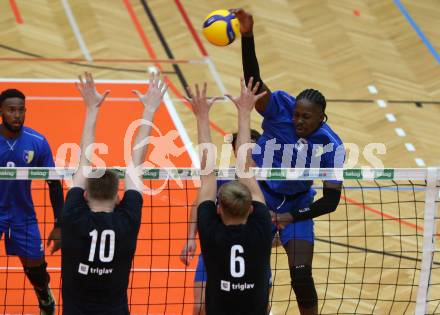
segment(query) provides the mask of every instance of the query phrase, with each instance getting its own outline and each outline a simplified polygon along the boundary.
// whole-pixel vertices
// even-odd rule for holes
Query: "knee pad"
[[[27,277],[31,283],[35,288],[45,288],[49,284],[50,278],[50,277],[46,269],[47,265],[47,263],[43,263],[42,265],[34,267],[24,267],[24,270]]]
[[[293,266],[290,270],[291,280],[292,280],[291,284],[296,296],[297,302],[300,307],[309,308],[317,305],[317,300],[318,300],[313,278],[312,275],[312,270],[311,266],[307,265],[301,265],[297,266]]]

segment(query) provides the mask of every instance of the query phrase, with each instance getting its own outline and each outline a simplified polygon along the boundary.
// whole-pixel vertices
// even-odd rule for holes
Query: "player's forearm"
[[[205,116],[197,117],[197,119],[198,141],[199,145],[203,144],[212,145],[211,131],[209,125],[209,119],[208,115]],[[209,157],[208,154],[210,151],[207,150],[202,148],[201,152],[199,152],[201,155],[201,170],[205,169],[209,167],[213,168],[213,165],[208,165],[209,161],[213,161],[212,157]]]
[[[64,201],[63,190],[62,186],[61,181],[57,180],[52,180],[47,182],[49,187],[49,194],[52,207],[54,216],[54,223],[55,227],[60,227],[61,221],[61,216],[62,210],[64,206]]]
[[[326,214],[330,213],[336,210],[340,200],[341,194],[341,190],[337,189],[323,188],[323,197],[316,201],[312,203],[310,207],[299,209],[294,210],[290,212],[293,218],[294,222],[303,220],[312,219],[320,216]]]
[[[80,146],[81,149],[80,166],[90,166],[90,161],[86,154],[86,150],[94,143],[95,139],[96,126],[96,122],[98,114],[98,109],[87,109],[86,117]]]
[[[237,163],[237,168],[243,164],[245,173],[249,169],[251,161],[251,150],[248,149],[244,152],[239,149],[245,144],[250,143],[250,113],[246,111],[240,110],[238,112],[238,130],[236,146],[237,151],[239,154],[237,157]]]
[[[263,87],[262,81],[260,75],[260,71],[258,62],[255,50],[255,46],[254,37],[252,33],[246,33],[241,37],[242,47],[242,60],[243,72],[246,84],[252,76],[254,79],[254,84],[260,82],[259,92]]]
[[[213,171],[215,167],[215,156],[212,156],[213,152],[213,146],[211,138],[211,131],[209,127],[209,119],[208,114],[197,118],[198,139],[199,145],[204,143],[206,147],[201,146],[199,153],[201,157],[201,173],[200,175],[201,185],[198,196],[197,205],[206,200],[215,200],[217,187],[216,183],[216,179],[215,175]]]
[[[134,166],[136,167],[142,163],[145,159],[146,153],[149,145],[140,145],[137,149],[136,147],[144,141],[150,136],[151,130],[151,124],[153,120],[155,113],[145,108],[143,114],[142,118],[145,122],[139,127],[138,132],[133,145],[132,152],[132,161]]]
[[[188,239],[194,239],[196,238],[197,230],[197,206],[195,205],[191,208],[189,221],[188,228]]]

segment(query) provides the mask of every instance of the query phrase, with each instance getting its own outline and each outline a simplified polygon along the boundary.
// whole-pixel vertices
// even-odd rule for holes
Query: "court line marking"
[[[217,85],[222,95],[226,94],[227,92],[220,75],[214,63],[210,57],[200,38],[193,25],[184,7],[179,0],[175,0],[175,3],[184,21],[187,28],[191,34],[199,49],[205,61],[208,65],[209,70]]]
[[[387,106],[387,105],[386,101],[382,99],[379,99],[376,101],[379,107],[382,108],[386,108]]]
[[[369,92],[372,94],[377,94],[378,92],[377,88],[373,85],[368,85],[368,87],[367,87]]]
[[[87,61],[92,62],[93,60],[91,55],[86,45],[81,33],[70,6],[68,0],[61,0],[64,10],[72,30],[79,45],[84,56]]]
[[[419,158],[415,158],[415,160],[416,164],[420,167],[422,167],[426,166],[426,165],[423,159]]]
[[[62,79],[54,78],[14,78],[0,77],[0,83],[3,82],[10,83],[8,82],[15,83],[73,83],[80,81],[77,79],[66,79],[60,78]],[[149,80],[126,80],[104,79],[94,79],[94,83],[103,83],[126,84],[148,84]]]
[[[416,151],[416,150],[413,144],[411,143],[405,143],[405,146],[408,151],[412,152]]]
[[[394,114],[390,113],[388,113],[385,115],[388,121],[391,122],[396,122],[396,116],[395,118]]]
[[[436,60],[440,65],[440,56],[428,39],[415,21],[411,16],[405,7],[401,2],[400,0],[394,0],[394,3],[411,26],[428,49],[431,54]]]
[[[9,0],[10,5],[14,15],[17,24],[23,24],[23,20],[18,7],[15,1],[16,0]]]
[[[134,10],[129,0],[123,0],[127,11],[144,46],[151,58],[157,59],[156,54],[144,31]],[[179,98],[183,99],[183,103],[186,107],[192,111],[192,107],[190,103],[186,100],[171,80],[166,80],[167,83],[171,91]],[[209,120],[210,126],[213,130],[224,136],[227,134],[226,132],[211,120]],[[156,63],[156,67],[159,69],[162,69],[160,63]]]
[[[402,225],[405,225],[420,231],[424,230],[423,229],[423,227],[418,225],[399,218],[389,214],[385,213],[384,212],[363,204],[355,200],[345,196],[341,196],[341,198],[350,203],[346,205],[354,205],[365,210],[367,210],[374,213],[379,215],[384,218],[390,219],[395,221]]]
[[[406,135],[405,131],[401,128],[395,128],[395,130],[396,134],[400,137],[405,137]]]
[[[196,269],[184,268],[133,268],[129,271],[134,272],[194,272],[195,270]],[[3,271],[20,271],[24,270],[22,266],[18,267],[8,266],[0,266],[0,270]],[[47,270],[52,271],[61,271],[61,267],[47,267]]]
[[[103,58],[95,59],[94,58],[93,63],[151,63],[155,62],[177,64],[206,64],[207,62],[203,59],[187,59],[189,60],[183,59],[125,59]],[[42,57],[0,57],[0,61],[21,61],[44,62],[87,62],[87,60],[83,58],[68,58],[54,57],[50,58]]]
[[[176,128],[177,129],[182,140],[190,157],[192,163],[192,167],[200,167],[200,162],[198,156],[195,151],[195,150],[181,119],[177,112],[168,92],[166,92],[163,99],[163,103],[164,103]],[[158,72],[157,68],[153,67],[149,67],[148,69],[150,73],[153,72]]]
[[[200,164],[199,160],[188,134],[180,118],[168,93],[166,93],[163,102],[186,148],[194,167],[198,167]],[[38,83],[69,83],[78,82],[78,80],[70,79],[15,79],[15,82]],[[28,100],[63,101],[82,101],[82,97],[64,97],[32,96],[27,96]],[[147,85],[150,81],[146,80],[107,80],[93,80],[97,83],[118,84],[143,84]],[[140,102],[137,98],[108,97],[106,100],[116,102]],[[11,80],[7,78],[0,78],[0,82],[10,82]]]

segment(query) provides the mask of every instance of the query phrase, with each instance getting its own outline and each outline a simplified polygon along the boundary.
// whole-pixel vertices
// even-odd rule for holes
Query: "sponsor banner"
[[[49,177],[49,170],[47,169],[41,169],[35,170],[29,169],[28,172],[28,178],[31,179],[48,179]]]
[[[0,171],[0,179],[15,179],[17,175],[17,170],[15,169],[7,170],[9,169],[3,169],[1,170]]]
[[[343,175],[344,179],[363,179],[362,169],[346,169],[343,171]]]

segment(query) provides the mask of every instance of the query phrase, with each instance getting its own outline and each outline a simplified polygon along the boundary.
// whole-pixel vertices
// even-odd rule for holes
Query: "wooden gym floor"
[[[372,166],[361,154],[368,143],[384,143],[388,152],[379,156],[385,167],[413,167],[436,166],[440,165],[440,147],[438,143],[440,108],[440,4],[435,0],[408,1],[376,0],[363,1],[347,0],[254,0],[250,1],[128,0],[34,0],[0,1],[0,76],[3,88],[20,84],[29,94],[29,126],[43,126],[59,118],[48,110],[38,121],[30,115],[52,97],[74,97],[74,92],[59,89],[53,80],[36,88],[29,85],[45,83],[38,80],[57,79],[75,79],[82,71],[91,71],[97,79],[133,81],[146,79],[148,67],[154,66],[166,73],[170,81],[170,97],[176,112],[191,142],[197,142],[194,117],[183,100],[185,84],[208,81],[210,95],[220,95],[225,92],[238,93],[241,71],[241,53],[239,41],[222,48],[211,46],[202,38],[201,25],[204,18],[211,10],[222,8],[243,7],[253,13],[255,22],[255,36],[262,77],[271,90],[284,89],[295,95],[305,88],[312,87],[321,90],[328,100],[327,112],[330,124],[346,143],[354,143],[360,147],[360,160],[351,167]],[[375,302],[355,308],[330,297],[321,308],[322,313],[412,313],[414,305],[393,309]],[[234,105],[221,101],[213,110],[212,123],[215,144],[223,144],[223,135],[236,130]],[[416,205],[419,212],[414,213],[415,203],[402,207],[398,213],[395,207],[380,210],[415,221],[423,217],[422,206]],[[295,302],[288,304],[274,303],[274,314],[296,313]],[[65,119],[78,126],[82,124],[82,116],[68,115],[68,100],[59,100],[59,106],[66,109]],[[415,236],[419,229],[393,220],[400,233]],[[61,141],[56,131],[47,131],[46,135],[55,153]],[[316,234],[330,236],[327,217],[325,222],[316,222]],[[133,115],[108,117],[104,120],[113,126]],[[289,292],[289,285],[276,288],[274,299]],[[343,228],[347,237],[359,229],[355,223]],[[79,130],[66,131],[70,140],[79,141]],[[346,254],[331,253],[332,261],[346,261]],[[366,304],[380,292],[370,286],[371,296],[365,297]],[[328,261],[317,254],[314,263],[318,267]],[[339,209],[330,219],[349,218]],[[261,118],[255,113],[252,123],[259,130]],[[288,275],[282,273],[275,280],[287,284]],[[322,284],[328,277],[319,270],[316,276]],[[403,241],[398,237],[391,242],[400,250]],[[379,198],[376,192],[365,198],[377,203]],[[357,200],[364,198],[354,191],[350,196]],[[373,236],[367,246],[385,248],[374,243]],[[197,35],[193,36],[190,25],[184,20],[187,16]],[[383,272],[384,280],[395,275],[390,272]],[[390,299],[381,289],[379,299]],[[332,231],[337,231],[342,227],[333,222]],[[318,287],[320,297],[325,293],[324,287]],[[283,254],[277,263],[285,266]],[[169,127],[172,123],[163,122],[158,125]],[[335,288],[332,297],[341,293]],[[363,206],[356,211],[368,212]],[[176,129],[179,122],[172,120]],[[111,161],[119,164],[118,157]],[[359,276],[354,269],[353,278]],[[318,243],[317,250],[324,245]]]

